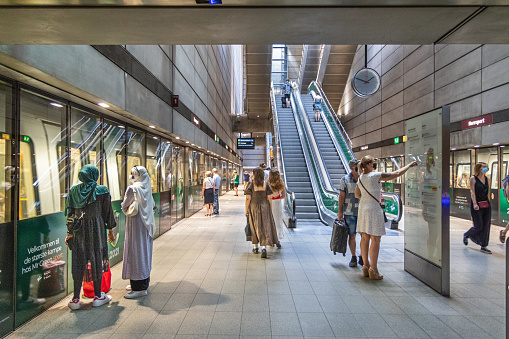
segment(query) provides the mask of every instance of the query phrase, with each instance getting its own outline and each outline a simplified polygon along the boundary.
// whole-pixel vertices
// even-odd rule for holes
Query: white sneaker
[[[147,295],[147,290],[143,290],[141,291],[133,291],[125,295],[124,298],[129,299],[133,299],[145,296]]]
[[[100,298],[96,296],[95,296],[93,301],[92,303],[93,307],[98,307],[108,303],[112,300],[112,297],[109,295],[107,295],[103,292],[101,292],[101,296]]]
[[[77,310],[81,308],[81,304],[80,299],[70,299],[68,303],[68,307],[72,310]]]
[[[39,305],[42,304],[46,303],[46,299],[44,298],[35,298],[31,296],[29,296],[26,301],[27,303],[31,303]]]
[[[131,285],[130,284],[126,286],[126,290],[128,291],[131,291],[132,289]]]

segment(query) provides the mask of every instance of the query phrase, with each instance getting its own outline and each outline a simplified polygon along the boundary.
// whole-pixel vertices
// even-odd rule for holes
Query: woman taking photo
[[[489,241],[491,223],[491,207],[489,199],[490,187],[490,181],[487,177],[488,168],[485,162],[478,162],[474,168],[474,175],[470,179],[471,205],[471,214],[473,223],[473,227],[466,232],[463,237],[463,242],[465,246],[468,245],[468,238],[481,247],[481,252],[489,254],[493,253],[487,248]]]
[[[80,294],[83,281],[88,282],[93,281],[95,296],[91,305],[97,307],[109,303],[112,298],[101,291],[102,275],[109,270],[108,248],[107,241],[114,242],[114,235],[112,229],[117,226],[111,204],[111,197],[107,187],[96,183],[99,177],[99,171],[97,167],[89,164],[82,167],[78,174],[79,184],[72,187],[66,201],[65,213],[68,217],[68,234],[65,240],[72,252],[72,274],[74,282],[74,296],[68,303],[68,307],[73,310],[81,308]],[[89,262],[91,266],[91,276],[85,273]],[[108,241],[106,237],[106,229],[109,229]],[[81,221],[77,222],[72,220],[77,220],[82,215]]]
[[[272,199],[271,200],[272,191],[270,186],[264,179],[264,171],[260,167],[253,170],[253,179],[248,185],[245,191],[246,198],[245,207],[245,214],[249,223],[251,231],[251,240],[253,244],[253,253],[258,254],[258,243],[262,248],[262,252],[261,257],[266,259],[267,255],[266,246],[272,246],[279,243],[274,220],[271,209]]]
[[[214,200],[214,193],[216,189],[220,189],[214,187],[214,182],[211,171],[207,171],[205,174],[205,177],[202,188],[202,198],[204,198],[204,203],[206,207],[207,212],[205,216],[207,217],[212,216]]]
[[[123,263],[122,280],[130,279],[130,284],[126,289],[132,291],[123,297],[130,299],[146,296],[150,280],[152,258],[153,240],[155,229],[155,220],[154,216],[155,204],[152,195],[152,189],[150,177],[146,169],[142,166],[135,166],[131,171],[131,179],[135,182],[127,187],[121,207],[126,215],[125,237],[123,259]],[[137,213],[129,216],[130,208],[132,204],[137,204]]]
[[[368,155],[363,157],[360,164],[361,175],[359,177],[355,192],[355,197],[360,199],[359,203],[358,214],[357,232],[361,233],[361,255],[364,261],[363,270],[363,276],[375,280],[382,280],[384,276],[379,273],[377,264],[380,247],[381,236],[386,234],[385,229],[385,222],[383,212],[381,208],[381,181],[389,181],[401,176],[411,167],[417,166],[416,160],[404,167],[391,173],[387,173],[375,172],[376,167],[373,157]]]
[[[279,171],[275,169],[271,169],[269,176],[269,183],[271,188],[273,192],[271,196],[272,202],[272,212],[274,219],[276,227],[278,239],[279,240],[283,239],[284,235],[283,226],[283,199],[285,192],[285,185],[282,179],[281,179]],[[281,248],[280,242],[276,243],[278,248]]]

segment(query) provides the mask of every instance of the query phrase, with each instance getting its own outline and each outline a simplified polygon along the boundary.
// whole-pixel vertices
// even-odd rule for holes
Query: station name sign
[[[489,114],[487,115],[486,115],[470,119],[462,121],[462,130],[488,125],[492,124],[493,122],[493,114]]]

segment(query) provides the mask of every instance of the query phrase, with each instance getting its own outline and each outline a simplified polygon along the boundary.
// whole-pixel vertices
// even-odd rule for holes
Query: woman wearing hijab
[[[125,243],[124,242],[123,264],[122,279],[130,279],[130,284],[126,288],[132,291],[124,296],[125,298],[130,299],[146,296],[149,285],[152,260],[153,240],[155,228],[155,221],[154,214],[155,204],[152,195],[151,181],[146,169],[142,166],[135,166],[131,171],[131,178],[135,182],[127,187],[121,207],[125,214],[131,205],[136,202],[138,206],[137,213],[131,216],[126,216]]]
[[[108,241],[114,241],[114,235],[112,230],[116,225],[111,204],[111,197],[107,187],[96,183],[99,176],[99,169],[92,165],[84,165],[78,173],[78,179],[82,182],[72,187],[66,201],[65,214],[71,218],[84,215],[79,228],[69,227],[66,242],[72,250],[72,274],[74,282],[74,295],[68,304],[69,309],[76,310],[81,307],[80,298],[80,293],[83,281],[88,282],[93,281],[95,295],[92,305],[96,307],[109,303],[112,298],[101,291],[102,275],[109,270],[108,251],[106,229],[109,229]],[[89,262],[91,266],[91,276],[85,273]],[[68,226],[73,225],[68,222]]]

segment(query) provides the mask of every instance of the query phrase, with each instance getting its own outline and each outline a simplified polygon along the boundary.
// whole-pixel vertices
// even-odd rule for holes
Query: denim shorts
[[[357,216],[349,215],[343,215],[345,222],[349,229],[349,235],[353,235],[356,234],[357,222]]]

